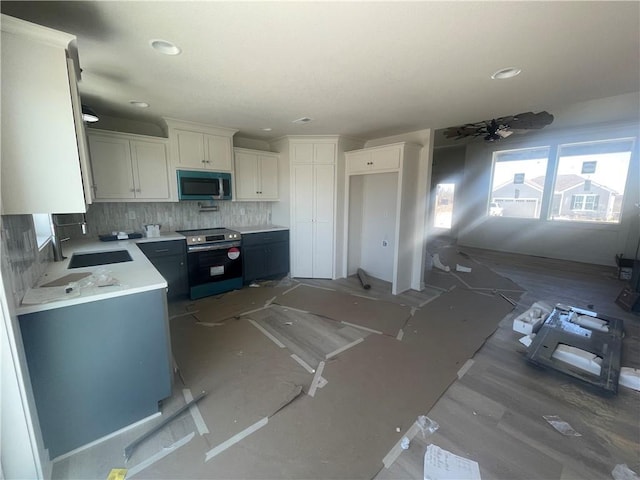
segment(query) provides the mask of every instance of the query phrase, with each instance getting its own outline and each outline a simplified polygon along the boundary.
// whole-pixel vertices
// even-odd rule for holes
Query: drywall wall
[[[291,193],[290,178],[290,159],[289,140],[286,138],[281,138],[270,145],[272,151],[279,153],[279,161],[278,168],[279,182],[278,186],[280,201],[272,204],[272,222],[277,225],[286,226],[290,226],[291,218],[291,202],[290,197]]]
[[[543,145],[555,142],[567,143],[610,138],[620,138],[637,135],[638,125],[612,125],[550,132],[530,133],[515,141],[487,144],[483,142],[470,143],[466,150],[464,178],[458,202],[460,212],[458,242],[459,245],[605,265],[615,265],[615,254],[623,252],[628,257],[633,257],[638,233],[637,221],[640,184],[638,170],[638,143],[636,143],[626,188],[622,216],[620,224],[612,225],[496,217],[488,217],[486,213],[491,180],[492,156],[493,151]]]
[[[90,128],[110,131],[144,135],[167,138],[167,132],[166,125],[161,126],[154,123],[109,116],[99,114],[99,121],[90,124]]]
[[[397,206],[398,173],[393,173],[362,175],[362,222],[360,240],[360,267],[373,277],[392,282],[393,276]]]
[[[236,147],[256,150],[265,151],[271,151],[269,143],[267,141],[242,137],[235,135],[233,138],[233,146]]]

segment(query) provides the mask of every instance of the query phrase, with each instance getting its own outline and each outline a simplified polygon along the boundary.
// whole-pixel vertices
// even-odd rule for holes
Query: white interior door
[[[333,229],[334,207],[334,165],[314,165],[314,190],[315,194],[314,203],[314,219],[313,223],[314,227],[313,237],[313,278],[333,278],[333,270],[334,260],[333,256],[334,248],[334,233]]]
[[[293,237],[291,275],[296,277],[313,278],[313,263],[312,259],[313,245],[313,175],[313,164],[294,164],[292,170]]]

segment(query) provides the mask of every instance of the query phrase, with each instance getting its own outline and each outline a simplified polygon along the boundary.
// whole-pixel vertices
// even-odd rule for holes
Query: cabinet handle
[[[167,252],[170,250],[168,249],[156,249],[155,251],[156,253]]]
[[[141,189],[139,187],[137,190],[136,188],[136,192],[141,193]]]
[[[203,159],[201,162],[202,163],[207,163],[206,160]]]
[[[135,192],[135,188],[130,188],[130,192]]]

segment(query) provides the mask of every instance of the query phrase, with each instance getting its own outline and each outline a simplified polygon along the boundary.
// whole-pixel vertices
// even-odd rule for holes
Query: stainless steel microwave
[[[178,200],[231,200],[232,196],[231,187],[231,173],[226,173],[199,171],[177,170],[178,192]]]

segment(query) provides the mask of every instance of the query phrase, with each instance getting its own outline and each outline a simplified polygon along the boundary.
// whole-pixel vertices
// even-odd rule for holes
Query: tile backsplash
[[[15,304],[19,305],[26,291],[35,284],[46,268],[47,263],[53,261],[52,247],[48,243],[40,252],[38,249],[32,215],[3,215],[1,221],[2,275],[8,295],[13,295]]]
[[[144,224],[161,224],[161,232],[189,229],[259,225],[271,223],[271,202],[242,202],[220,201],[212,202],[220,210],[216,212],[200,212],[199,202],[182,201],[173,203],[156,202],[152,203],[95,203],[90,206],[86,215],[88,236],[96,236],[100,234],[107,234],[113,231],[141,232]],[[63,236],[74,238],[82,236],[79,226],[63,227],[60,232]],[[80,221],[80,215],[65,215],[60,223],[70,223]]]

